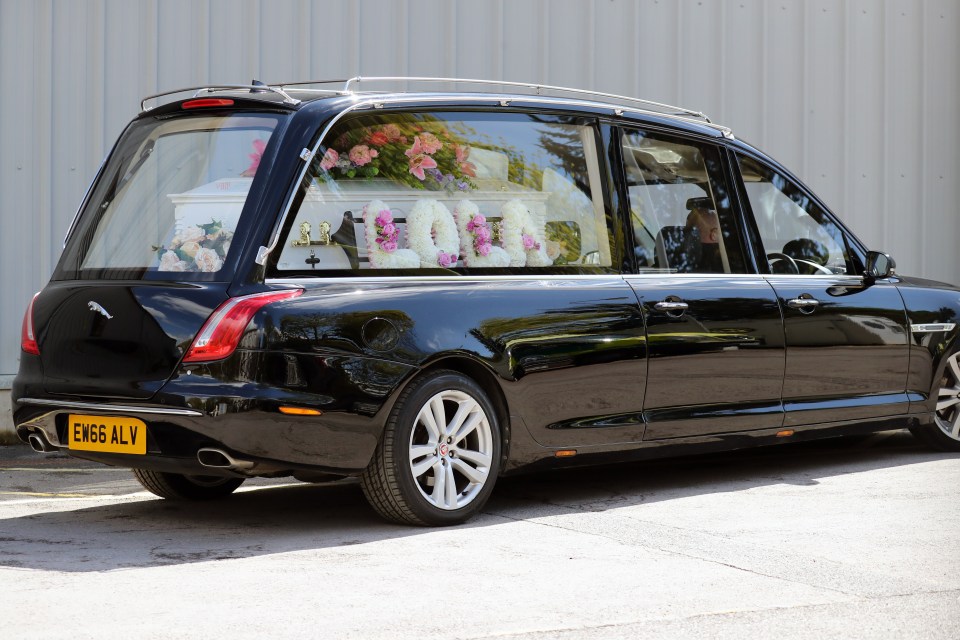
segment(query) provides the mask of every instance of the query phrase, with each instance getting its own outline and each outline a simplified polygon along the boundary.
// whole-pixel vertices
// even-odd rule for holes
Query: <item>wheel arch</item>
[[[500,383],[501,379],[489,365],[469,355],[460,353],[447,353],[432,359],[407,378],[397,390],[397,397],[410,384],[425,375],[441,370],[450,370],[462,374],[477,383],[486,394],[494,408],[501,437],[501,458],[500,473],[502,474],[507,465],[512,437],[512,428],[508,403]],[[391,404],[391,412],[396,405],[396,399]]]

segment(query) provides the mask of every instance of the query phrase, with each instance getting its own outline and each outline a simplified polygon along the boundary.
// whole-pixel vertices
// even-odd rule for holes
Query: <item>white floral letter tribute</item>
[[[421,199],[417,201],[407,217],[407,244],[420,258],[420,266],[426,268],[442,267],[451,268],[457,264],[459,249],[459,238],[453,217],[447,208],[436,200]]]
[[[545,231],[543,223],[535,222],[534,217],[526,206],[518,200],[514,199],[509,201],[502,206],[501,213],[503,220],[503,245],[510,258],[509,266],[551,266],[552,262],[545,249]]]
[[[487,223],[487,219],[482,215],[476,205],[468,200],[461,200],[453,210],[453,216],[457,223],[457,229],[460,233],[460,253],[463,257],[463,264],[469,267],[507,267],[510,263],[510,256],[501,248],[492,245],[493,233]]]
[[[398,249],[399,230],[395,224],[389,207],[382,200],[375,200],[364,206],[362,215],[364,222],[366,240],[370,265],[374,268],[417,268],[420,264],[420,260],[416,253],[408,249]]]

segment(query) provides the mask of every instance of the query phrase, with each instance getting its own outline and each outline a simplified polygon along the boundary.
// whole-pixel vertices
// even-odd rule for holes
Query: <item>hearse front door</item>
[[[747,253],[731,200],[725,156],[715,144],[637,130],[624,132],[620,141],[628,194],[638,274],[627,277],[645,314],[648,349],[647,385],[644,402],[645,440],[692,437],[781,427],[783,416],[781,398],[784,356],[782,319],[775,292],[746,259]]]
[[[909,334],[903,300],[891,281],[865,282],[861,255],[851,236],[799,185],[764,162],[745,156],[738,156],[743,188],[755,219],[771,274],[766,277],[777,293],[784,316],[786,347],[786,366],[783,395],[786,427],[892,416],[907,413],[909,402],[906,392],[909,357]]]

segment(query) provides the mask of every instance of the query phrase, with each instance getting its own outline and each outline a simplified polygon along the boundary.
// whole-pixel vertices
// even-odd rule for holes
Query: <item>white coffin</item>
[[[399,189],[390,180],[375,180],[339,181],[336,185],[312,186],[291,227],[292,231],[285,239],[278,265],[279,270],[294,270],[309,268],[305,261],[312,251],[321,262],[316,264],[315,269],[350,269],[350,264],[345,252],[340,247],[294,247],[291,243],[299,237],[299,225],[303,222],[310,223],[312,240],[317,240],[319,223],[326,220],[331,226],[331,235],[336,233],[343,221],[343,212],[350,211],[353,217],[361,268],[367,268],[367,251],[362,220],[362,207],[374,200],[381,200],[389,206],[395,219],[399,219],[400,238],[405,238],[405,218],[418,200],[431,199],[442,202],[452,213],[459,200],[467,199],[475,203],[482,214],[489,218],[500,218],[500,208],[509,200],[518,199],[542,222],[548,219],[546,208],[550,193],[529,190],[498,180],[475,180],[479,189],[462,192]]]

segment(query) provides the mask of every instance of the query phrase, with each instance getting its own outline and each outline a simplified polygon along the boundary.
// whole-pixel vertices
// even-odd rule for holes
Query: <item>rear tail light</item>
[[[302,289],[287,290],[262,293],[232,298],[223,303],[207,320],[184,357],[183,362],[206,362],[224,359],[234,352],[246,328],[257,311],[270,303],[293,298],[302,294]]]
[[[39,347],[37,342],[33,319],[33,312],[34,302],[39,293],[38,291],[32,298],[27,308],[23,318],[21,336],[21,347],[24,352],[36,355],[40,355]]]

